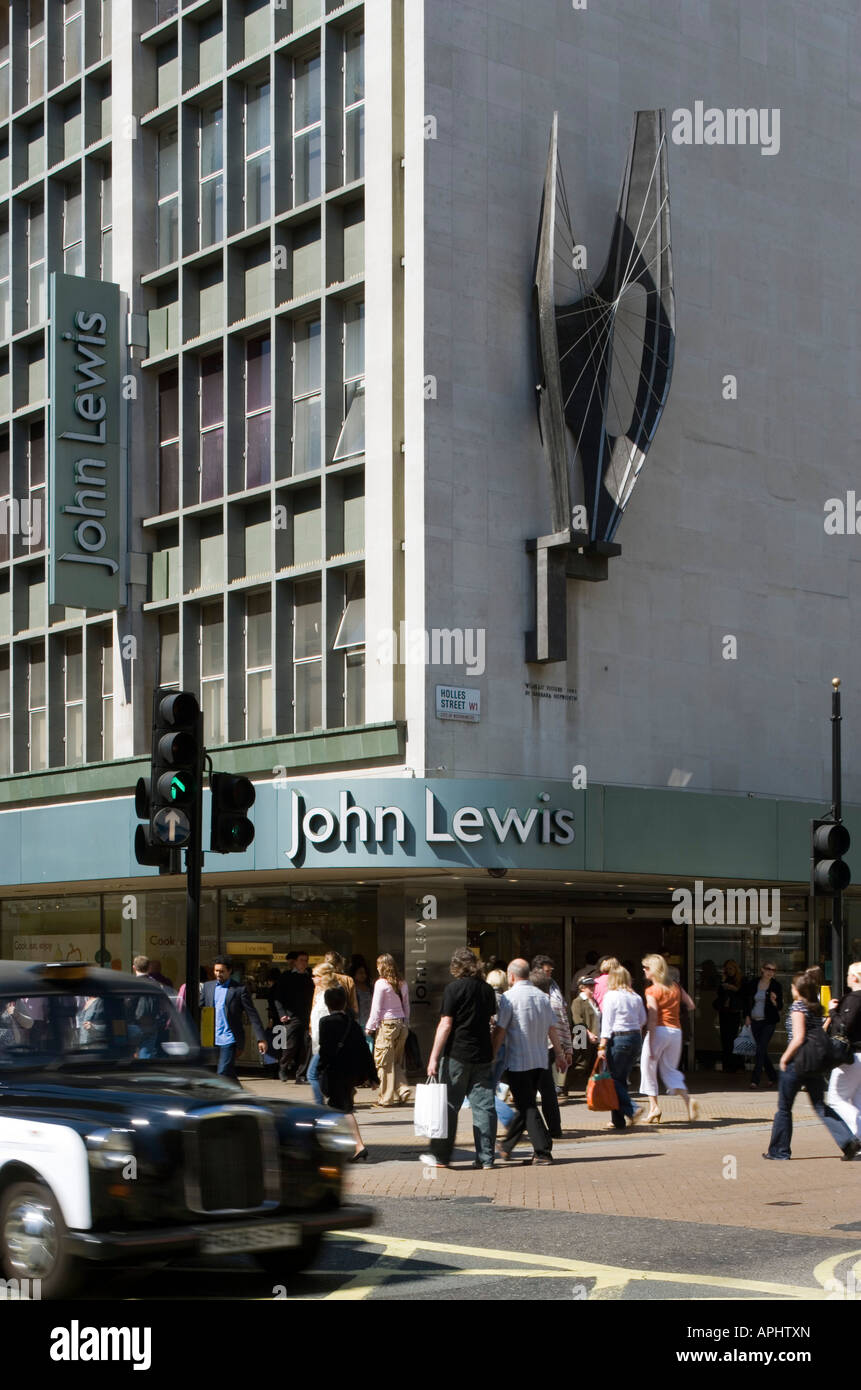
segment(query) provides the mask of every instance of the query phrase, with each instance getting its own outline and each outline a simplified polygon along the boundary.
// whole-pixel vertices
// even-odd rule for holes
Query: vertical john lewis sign
[[[49,601],[98,611],[123,607],[122,540],[122,497],[121,300],[119,286],[54,272],[51,276],[49,507]]]

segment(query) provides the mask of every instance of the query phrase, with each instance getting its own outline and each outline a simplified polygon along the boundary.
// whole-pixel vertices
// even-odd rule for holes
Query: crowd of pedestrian
[[[681,1097],[691,1123],[699,1117],[698,1101],[690,1095],[682,1067],[684,1028],[696,1007],[664,956],[651,952],[641,963],[646,985],[642,995],[632,986],[633,963],[590,951],[572,979],[569,1004],[554,976],[555,964],[548,955],[482,964],[469,947],[454,951],[426,1074],[447,1084],[447,1137],[431,1139],[421,1162],[432,1167],[450,1167],[461,1107],[471,1107],[476,1169],[512,1162],[519,1142],[528,1137],[536,1165],[553,1163],[553,1141],[563,1136],[560,1099],[585,1086],[593,1074],[611,1077],[616,1098],[607,1127],[620,1133],[640,1122],[661,1123],[660,1091]],[[376,1087],[374,1109],[390,1109],[412,1103],[404,1062],[411,1036],[409,990],[392,954],[377,957],[375,981],[364,957],[354,956],[349,965],[336,951],[328,951],[310,970],[307,952],[291,951],[284,970],[270,969],[264,985],[270,1024],[265,1030],[247,988],[233,979],[230,957],[215,958],[212,980],[201,984],[201,1003],[213,1005],[220,1072],[233,1076],[249,1023],[261,1054],[278,1061],[280,1079],[310,1084],[316,1101],[347,1115],[355,1140],[354,1162],[368,1159],[354,1112],[354,1093],[361,1086]],[[731,959],[717,981],[716,1004],[726,1072],[743,1063],[737,1044],[740,1032],[749,1028],[754,1056],[751,1086],[778,1083],[778,1105],[766,1159],[789,1159],[794,1101],[802,1087],[847,1160],[861,1152],[861,962],[848,967],[846,994],[833,1002],[827,1019],[819,999],[823,978],[818,966],[794,975],[786,1024],[788,1040],[776,1071],[767,1051],[781,1015],[784,994],[773,962],[765,961],[758,975],[747,979]],[[843,1061],[812,1073],[809,1053],[829,1031],[843,1040]],[[636,1069],[648,1112],[633,1098],[631,1080]],[[134,963],[142,974],[151,964],[142,958]]]

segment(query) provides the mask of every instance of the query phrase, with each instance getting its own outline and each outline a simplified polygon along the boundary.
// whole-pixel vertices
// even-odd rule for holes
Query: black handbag
[[[832,1066],[841,1066],[854,1060],[854,1048],[842,1022],[833,1020],[828,1033],[829,1050]]]
[[[832,1069],[835,1064],[832,1060],[828,1035],[821,1025],[811,1027],[808,1017],[805,1040],[793,1058],[796,1074],[801,1080],[811,1077],[821,1076]]]

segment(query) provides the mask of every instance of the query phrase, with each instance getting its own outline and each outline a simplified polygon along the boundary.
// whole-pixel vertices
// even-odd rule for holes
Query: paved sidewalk
[[[776,1089],[753,1091],[723,1078],[725,1090],[697,1091],[701,1119],[689,1125],[683,1103],[677,1097],[661,1097],[662,1124],[640,1125],[624,1133],[607,1133],[608,1115],[589,1112],[580,1093],[562,1105],[563,1140],[554,1141],[554,1165],[538,1168],[528,1164],[531,1151],[526,1141],[515,1151],[528,1162],[497,1166],[493,1171],[473,1171],[469,1166],[474,1156],[470,1110],[461,1111],[452,1170],[430,1170],[417,1162],[428,1141],[414,1134],[412,1106],[388,1112],[371,1110],[373,1091],[358,1091],[356,1115],[371,1158],[367,1164],[350,1167],[347,1190],[350,1196],[456,1198],[490,1201],[498,1206],[659,1217],[746,1228],[830,1236],[861,1245],[861,1159],[847,1164],[802,1094],[796,1102],[792,1163],[763,1161],[776,1101]],[[252,1079],[243,1082],[254,1094],[282,1099],[311,1100],[310,1087]]]

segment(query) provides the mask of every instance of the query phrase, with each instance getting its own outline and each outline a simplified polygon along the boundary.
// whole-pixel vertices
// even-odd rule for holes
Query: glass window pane
[[[246,408],[248,412],[266,407],[270,404],[270,339],[268,335],[248,341],[246,352]]]
[[[297,401],[294,405],[293,446],[293,473],[297,474],[321,468],[321,398],[316,396]]]
[[[365,303],[346,305],[344,328],[344,381],[363,375],[365,367],[364,336]]]
[[[294,658],[298,659],[320,655],[321,651],[321,634],[322,608],[319,583],[300,583],[294,587]]]
[[[66,710],[65,739],[65,760],[67,765],[73,765],[83,762],[83,704],[69,705]]]
[[[112,224],[112,175],[110,171],[102,176],[101,185],[101,224],[102,228],[109,228]]]
[[[201,615],[201,676],[204,678],[224,674],[224,628],[222,608],[220,604],[203,608]]]
[[[201,394],[201,428],[214,424],[221,423],[223,419],[223,366],[221,353],[216,353],[202,359],[200,366]]]
[[[270,481],[270,413],[266,411],[248,418],[246,424],[246,488],[260,486]]]
[[[299,664],[294,667],[295,677],[295,731],[301,731],[319,727],[322,722],[322,684],[321,679],[322,663],[318,661]]]
[[[67,248],[64,254],[64,270],[66,274],[77,276],[83,276],[83,246],[80,242],[75,245]]]
[[[201,212],[200,216],[201,246],[205,247],[222,238],[223,232],[223,179],[220,175],[201,185]]]
[[[158,237],[159,265],[165,265],[170,264],[178,258],[178,198],[173,198],[167,202],[161,203],[158,210]]]
[[[65,697],[67,702],[83,699],[83,656],[81,638],[67,638],[66,648],[65,677]]]
[[[102,747],[101,752],[103,760],[111,760],[114,755],[113,724],[114,703],[113,698],[109,697],[102,700],[102,720],[101,737]]]
[[[271,661],[271,610],[269,594],[255,594],[247,599],[246,620],[246,657],[247,669],[269,665]]]
[[[47,766],[47,720],[45,709],[30,714],[29,749],[29,764],[30,770],[41,770]]]
[[[101,252],[101,278],[105,281],[111,282],[112,278],[112,232],[109,230],[102,233]]]
[[[319,390],[321,385],[321,353],[320,320],[313,320],[297,326],[294,350],[294,397]]]
[[[219,175],[201,184],[200,189],[200,246],[205,247],[222,238],[223,232],[223,177]]]
[[[362,644],[365,640],[365,598],[355,598],[348,602],[340,623],[332,649],[343,648]]]
[[[365,396],[363,383],[358,383],[348,408],[346,418],[337,442],[333,461],[362,453],[365,446]]]
[[[249,87],[247,91],[246,112],[246,153],[249,154],[265,148],[270,145],[269,128],[269,107],[270,87],[266,82],[257,87]]]
[[[4,716],[10,714],[10,679],[9,658],[7,653],[3,658],[0,667],[0,716]]]
[[[268,152],[248,160],[246,171],[246,225],[250,227],[269,218],[271,209],[270,182],[270,157]]]
[[[44,262],[30,268],[29,276],[28,299],[29,320],[30,326],[44,321],[47,315],[47,309],[45,271]]]
[[[364,33],[353,31],[346,36],[345,53],[345,105],[349,106],[356,101],[363,99],[365,94],[364,83]]]
[[[35,421],[30,425],[29,440],[29,484],[31,488],[44,484],[45,480],[45,426],[43,421]]]
[[[101,650],[101,691],[103,695],[113,694],[113,648],[111,636],[108,632],[103,642]]]
[[[200,142],[200,174],[202,178],[221,170],[223,166],[222,141],[222,109],[218,107],[201,113]]]
[[[64,41],[65,51],[64,55],[66,80],[77,75],[81,71],[82,55],[82,18],[80,14],[64,25]]]
[[[320,178],[321,172],[321,137],[319,128],[297,137],[295,143],[295,186],[294,199],[296,206],[320,196],[321,184]]]
[[[204,720],[204,725],[208,745],[217,745],[224,742],[223,711],[223,698],[224,684],[223,680],[212,680],[202,682],[201,689],[201,704]]]
[[[178,135],[177,128],[163,131],[159,135],[158,162],[158,198],[163,198],[178,191]]]
[[[205,433],[201,438],[200,501],[213,500],[223,494],[223,426]]]
[[[161,684],[166,685],[178,683],[179,679],[179,622],[178,613],[162,614],[159,620],[160,668],[159,679]]]
[[[320,73],[320,57],[316,56],[296,63],[294,91],[294,130],[298,131],[321,120]]]
[[[272,716],[272,672],[269,670],[249,673],[247,677],[246,720],[246,738],[253,739],[270,737],[273,733]]]
[[[0,338],[8,338],[11,333],[11,312],[9,279],[0,282]]]
[[[39,649],[31,649],[29,656],[29,677],[28,704],[30,709],[39,708],[45,704],[45,664],[44,653]]]
[[[161,374],[158,379],[159,400],[159,440],[169,440],[177,438],[179,433],[178,406],[178,372],[174,370]]]
[[[179,503],[179,447],[176,443],[161,446],[159,453],[159,512],[167,512],[178,509]]]
[[[348,727],[355,727],[364,723],[364,677],[365,657],[364,652],[347,653],[345,664],[345,722]]]
[[[64,204],[63,234],[64,246],[68,246],[82,239],[82,199],[80,189],[68,189],[65,197]]]
[[[0,775],[8,775],[11,771],[11,719],[7,717],[0,718]]]
[[[344,176],[347,183],[362,178],[364,174],[364,104],[347,112],[345,119],[345,167]]]

